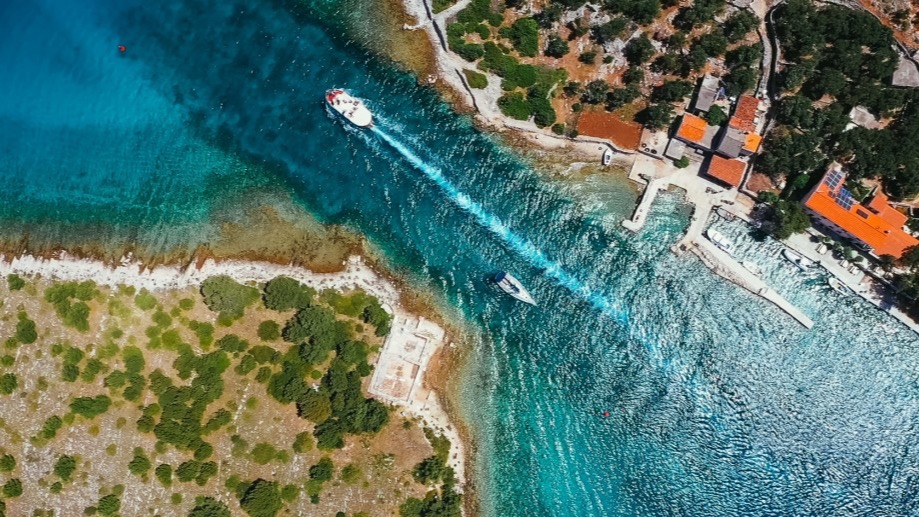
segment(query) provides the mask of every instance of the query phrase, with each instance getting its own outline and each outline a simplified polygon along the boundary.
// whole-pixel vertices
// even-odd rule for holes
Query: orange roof
[[[757,152],[759,148],[762,138],[759,134],[755,133],[749,133],[746,137],[743,149],[753,153]]]
[[[837,203],[836,198],[843,187],[844,181],[840,181],[836,187],[832,187],[828,184],[826,175],[804,201],[806,207],[840,227],[856,239],[871,247],[875,254],[880,255],[888,254],[899,258],[907,248],[919,244],[918,240],[902,230],[902,224],[891,224],[897,218],[888,212],[896,211],[886,203],[886,195],[879,199],[877,195],[869,206],[880,213],[876,212],[856,202],[848,209]]]
[[[684,114],[677,132],[677,136],[684,140],[697,143],[701,142],[705,136],[707,125],[706,121],[699,117],[687,113]]]
[[[744,95],[739,98],[733,115],[729,122],[729,125],[745,132],[756,132],[755,119],[756,113],[760,103],[758,99],[748,95]]]
[[[735,159],[726,159],[717,155],[713,155],[708,168],[707,174],[723,182],[731,185],[735,187],[739,187],[741,183],[746,166],[746,163]]]
[[[901,228],[906,224],[909,217],[889,205],[887,196],[882,191],[878,190],[867,206],[893,226]]]
[[[624,121],[614,114],[603,112],[583,112],[579,118],[577,129],[579,134],[607,139],[611,141],[617,148],[633,150],[638,149],[640,142],[642,127],[638,124]]]

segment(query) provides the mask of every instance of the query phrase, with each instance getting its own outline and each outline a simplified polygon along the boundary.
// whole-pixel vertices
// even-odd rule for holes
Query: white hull
[[[521,283],[514,277],[508,273],[502,272],[495,276],[495,281],[499,288],[517,300],[536,306],[535,300]]]
[[[608,166],[611,162],[613,157],[613,151],[610,149],[606,149],[604,152],[602,159],[602,163],[604,166]]]
[[[810,268],[814,265],[814,262],[793,251],[786,249],[782,251],[783,257],[787,260],[795,265],[802,270],[806,270]]]
[[[753,262],[744,261],[740,264],[750,272],[757,277],[762,277],[762,271],[759,265]]]
[[[372,126],[373,117],[370,111],[361,100],[351,96],[345,90],[339,89],[327,90],[325,98],[327,105],[334,111],[354,125],[363,128]]]
[[[730,255],[734,255],[735,248],[733,242],[725,236],[716,230],[712,229],[707,229],[704,235],[714,244],[723,251]]]
[[[855,294],[855,292],[836,278],[830,277],[827,282],[830,287],[834,290],[842,295],[847,296],[851,296]]]

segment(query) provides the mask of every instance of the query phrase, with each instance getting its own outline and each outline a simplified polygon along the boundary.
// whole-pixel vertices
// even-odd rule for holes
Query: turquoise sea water
[[[346,224],[368,236],[391,266],[440,297],[466,319],[475,336],[469,369],[462,374],[463,411],[479,446],[474,474],[485,515],[906,515],[919,513],[917,336],[864,303],[838,298],[818,275],[804,276],[780,260],[777,245],[753,243],[742,226],[717,222],[740,243],[740,254],[763,264],[768,281],[818,322],[807,332],[774,307],[714,277],[692,257],[674,257],[668,249],[686,227],[688,214],[677,196],[663,196],[642,233],[633,236],[619,227],[635,200],[621,181],[596,178],[574,182],[541,176],[440,102],[435,94],[350,41],[344,30],[349,4],[307,1],[294,17],[284,2],[36,0],[1,4],[0,163],[2,232],[65,240],[73,223],[98,228],[91,238],[134,239],[163,249],[207,240],[211,214],[253,187],[287,190],[323,221]],[[320,101],[323,90],[332,85],[350,88],[378,113],[377,131],[355,131],[328,114]],[[529,287],[541,304],[535,308],[516,303],[492,290],[486,277],[498,269],[509,269]]]

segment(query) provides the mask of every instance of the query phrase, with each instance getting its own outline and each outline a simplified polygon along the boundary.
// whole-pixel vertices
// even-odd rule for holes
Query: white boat
[[[791,250],[787,248],[782,251],[783,257],[795,265],[802,270],[806,270],[814,266],[814,262]]]
[[[762,270],[759,265],[754,262],[746,261],[742,261],[741,264],[742,266],[757,277],[762,277]]]
[[[604,152],[602,158],[602,163],[604,166],[608,166],[611,162],[613,158],[613,151],[609,148],[607,148]]]
[[[351,123],[357,127],[364,128],[371,126],[373,117],[371,112],[365,105],[363,101],[352,96],[342,89],[331,89],[326,91],[325,99],[329,107]]]
[[[834,290],[844,296],[851,296],[855,294],[855,291],[843,283],[835,277],[830,277],[827,281],[828,285]]]
[[[513,276],[506,272],[503,271],[496,274],[494,279],[499,288],[500,288],[506,293],[518,300],[535,306],[536,304],[534,299],[523,285]]]
[[[719,248],[730,255],[733,255],[735,248],[733,242],[724,235],[714,229],[708,228],[705,233],[705,236]]]

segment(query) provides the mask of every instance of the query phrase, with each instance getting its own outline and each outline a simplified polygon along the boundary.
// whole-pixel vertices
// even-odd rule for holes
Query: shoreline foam
[[[401,295],[393,283],[376,272],[358,255],[352,255],[346,262],[342,271],[334,273],[317,273],[301,267],[263,262],[229,260],[218,262],[209,258],[195,266],[158,265],[154,268],[125,256],[117,265],[111,266],[99,260],[85,259],[62,253],[56,258],[37,258],[29,255],[19,256],[0,255],[0,276],[15,274],[67,281],[80,281],[91,280],[98,284],[109,286],[128,285],[153,291],[185,288],[199,285],[209,276],[226,275],[240,282],[264,282],[281,275],[293,278],[317,290],[330,289],[341,290],[360,289],[378,298],[393,314],[395,319],[423,321],[428,329],[439,335],[440,339],[433,340],[428,359],[435,355],[448,340],[445,330],[441,326],[407,311],[401,303]],[[385,401],[399,407],[402,413],[421,419],[425,424],[447,437],[454,446],[449,463],[454,468],[460,489],[466,482],[465,448],[459,432],[440,402],[436,388],[425,385],[423,368],[416,379],[420,389],[413,391],[411,399],[404,401],[385,398]],[[398,326],[394,325],[392,333],[387,337],[386,343],[394,342],[403,337]]]

